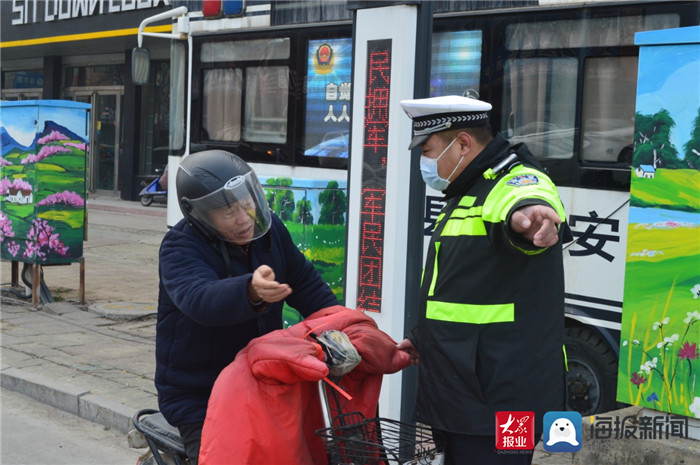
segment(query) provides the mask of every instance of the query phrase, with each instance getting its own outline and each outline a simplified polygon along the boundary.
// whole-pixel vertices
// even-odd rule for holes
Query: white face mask
[[[449,180],[460,165],[464,157],[463,156],[450,174],[447,179],[440,177],[438,170],[438,161],[447,151],[453,144],[457,138],[456,136],[451,142],[441,153],[438,157],[433,159],[423,155],[421,155],[420,164],[421,175],[426,185],[438,191],[444,191],[449,186],[450,182]]]

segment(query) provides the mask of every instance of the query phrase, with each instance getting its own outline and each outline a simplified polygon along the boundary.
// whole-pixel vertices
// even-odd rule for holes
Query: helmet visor
[[[192,207],[191,215],[209,230],[215,232],[220,239],[240,245],[246,244],[262,236],[270,229],[271,221],[271,214],[266,201],[264,192],[254,172],[252,170],[245,174],[234,177],[228,181],[219,189],[205,196],[195,199],[187,199]]]

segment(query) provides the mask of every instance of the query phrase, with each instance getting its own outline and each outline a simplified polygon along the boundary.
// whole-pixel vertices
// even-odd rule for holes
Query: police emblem
[[[518,187],[533,185],[538,184],[539,180],[537,176],[533,174],[525,174],[523,175],[519,175],[514,177],[506,182],[507,185]]]
[[[333,69],[334,59],[334,52],[332,47],[327,43],[322,43],[317,49],[314,58],[314,67],[317,74],[326,74],[330,73]]]

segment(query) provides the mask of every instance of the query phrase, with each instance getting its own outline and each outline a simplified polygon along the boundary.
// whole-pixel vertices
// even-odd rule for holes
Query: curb
[[[11,367],[2,365],[0,372],[0,385],[4,388],[26,395],[46,404],[88,420],[117,430],[125,434],[134,429],[131,420],[136,410],[119,403],[91,393],[89,389],[58,382],[42,376]]]

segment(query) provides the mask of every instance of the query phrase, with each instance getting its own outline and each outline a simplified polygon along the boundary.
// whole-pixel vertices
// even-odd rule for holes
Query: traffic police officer
[[[535,427],[540,435],[543,415],[547,411],[564,410],[564,289],[561,238],[566,228],[564,210],[555,187],[524,144],[512,146],[500,135],[493,136],[488,121],[489,103],[462,96],[446,96],[402,101],[401,106],[413,121],[414,136],[409,148],[422,147],[420,169],[425,183],[445,194],[446,205],[439,215],[429,248],[422,280],[418,325],[398,347],[408,352],[419,366],[419,387],[416,411],[418,420],[432,426],[436,435],[446,443],[445,464],[531,463],[532,450],[522,454],[499,454],[496,445],[495,413],[501,411],[535,411]]]

